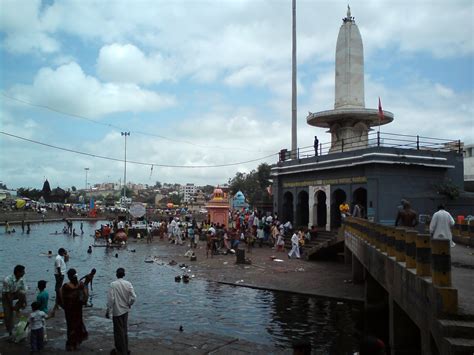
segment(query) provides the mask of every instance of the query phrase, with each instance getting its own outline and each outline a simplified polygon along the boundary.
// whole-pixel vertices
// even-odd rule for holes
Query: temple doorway
[[[332,200],[334,201],[331,205],[331,227],[338,228],[341,226],[342,218],[341,219],[341,214],[339,209],[339,205],[346,201],[347,196],[346,195],[345,191],[341,189],[337,189],[333,192],[332,196]]]
[[[296,213],[297,227],[308,227],[309,219],[309,197],[308,192],[304,191],[301,191],[298,195],[296,210]]]
[[[327,200],[326,194],[323,190],[319,190],[315,193],[314,200],[315,202],[313,206],[313,210],[314,216],[313,220],[315,225],[318,227],[325,227],[327,223],[327,209],[326,198]]]
[[[365,188],[361,187],[356,189],[353,193],[353,202],[354,206],[357,202],[362,207],[361,210],[362,218],[366,218],[367,214],[367,191]],[[350,207],[353,209],[353,206]]]
[[[282,217],[282,223],[287,223],[285,222],[290,221],[293,225],[293,195],[291,192],[287,191],[283,196]]]

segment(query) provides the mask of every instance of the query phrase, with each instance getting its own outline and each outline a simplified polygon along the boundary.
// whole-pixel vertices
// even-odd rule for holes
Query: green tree
[[[214,186],[210,185],[205,185],[207,186],[203,186],[201,190],[202,190],[202,192],[206,195],[212,194],[215,188]]]
[[[71,189],[73,192],[76,192],[77,190],[78,189],[74,186],[72,186]]]
[[[58,187],[52,190],[50,194],[50,202],[56,202],[65,203],[69,197],[70,195],[70,193],[66,191],[58,186]],[[45,199],[47,202],[46,198]]]
[[[41,191],[37,189],[22,188],[18,188],[17,191],[17,195],[20,197],[26,197],[36,201],[42,196],[42,191]]]
[[[265,163],[258,165],[257,170],[253,170],[248,174],[237,172],[235,177],[230,180],[229,187],[232,194],[236,193],[240,190],[246,197],[250,205],[253,206],[260,203],[266,203],[271,202],[271,198],[267,191],[267,187],[271,184],[270,178],[271,168],[268,164]]]
[[[175,205],[179,206],[181,204],[182,200],[182,196],[179,194],[171,194],[169,197],[169,201],[173,203]]]
[[[114,194],[110,193],[104,197],[104,202],[106,206],[114,206],[116,201],[120,198]]]

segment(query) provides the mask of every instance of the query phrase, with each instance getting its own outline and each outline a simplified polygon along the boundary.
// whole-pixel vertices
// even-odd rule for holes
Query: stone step
[[[447,341],[449,348],[449,354],[464,355],[470,355],[474,354],[474,339],[458,338],[451,338],[447,337],[449,338],[443,338]]]
[[[474,339],[474,322],[472,321],[455,320],[449,319],[439,319],[438,322],[442,326],[444,330],[443,332],[446,336],[450,337],[463,338],[467,338]]]

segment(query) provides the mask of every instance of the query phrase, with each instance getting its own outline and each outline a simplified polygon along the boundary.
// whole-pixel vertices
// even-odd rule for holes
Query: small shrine
[[[210,223],[214,223],[224,225],[226,229],[228,226],[229,203],[227,197],[219,187],[214,190],[212,199],[207,203],[206,208],[208,212]]]
[[[243,193],[240,191],[238,191],[231,200],[230,206],[231,204],[232,209],[237,210],[239,210],[244,209],[249,207],[249,204],[245,201],[245,197]]]

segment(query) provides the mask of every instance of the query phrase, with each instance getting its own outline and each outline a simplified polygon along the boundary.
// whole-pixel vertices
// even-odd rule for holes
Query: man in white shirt
[[[67,270],[66,263],[68,256],[66,251],[63,247],[58,250],[58,254],[55,259],[54,265],[55,287],[55,291],[56,295],[55,304],[51,313],[51,317],[53,317],[61,302],[60,297],[62,296],[60,291],[64,280],[65,274]]]
[[[430,223],[429,229],[433,239],[449,239],[451,247],[454,247],[456,244],[452,241],[452,237],[451,228],[454,226],[455,222],[452,216],[445,210],[443,205],[438,205],[438,211],[434,214]]]
[[[292,256],[295,255],[298,259],[300,258],[299,243],[299,238],[296,232],[291,236],[292,247],[291,251],[288,253],[288,257],[290,260]]]
[[[136,297],[132,284],[128,281],[124,280],[125,272],[124,268],[118,268],[116,272],[117,279],[111,283],[108,292],[106,317],[109,318],[112,311],[112,315],[114,332],[115,354],[127,355],[129,353],[128,344],[128,312],[135,301]]]

